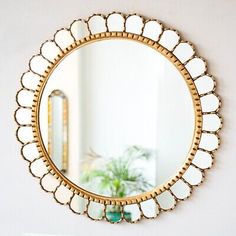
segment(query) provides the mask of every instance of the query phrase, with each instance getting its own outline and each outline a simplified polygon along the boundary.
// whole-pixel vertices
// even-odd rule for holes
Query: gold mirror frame
[[[210,168],[213,163],[214,157],[214,153],[218,148],[220,141],[218,134],[222,126],[222,119],[219,113],[221,102],[219,97],[215,92],[215,79],[207,73],[207,69],[205,60],[196,55],[196,51],[193,49],[193,55],[186,61],[181,61],[175,53],[176,48],[181,44],[186,44],[193,48],[191,43],[182,40],[177,32],[169,28],[165,28],[162,23],[156,20],[147,19],[136,14],[128,15],[114,12],[107,15],[95,14],[91,16],[86,20],[76,20],[71,24],[69,28],[62,28],[55,33],[53,40],[49,40],[42,44],[40,48],[40,53],[32,57],[29,63],[29,71],[23,74],[21,80],[22,87],[17,94],[17,101],[18,107],[15,113],[15,119],[18,125],[17,133],[17,137],[22,145],[21,153],[24,159],[29,162],[29,168],[31,173],[40,180],[41,187],[47,192],[51,192],[58,203],[69,206],[72,211],[79,214],[86,214],[90,219],[89,208],[92,203],[103,205],[103,216],[97,220],[105,219],[110,222],[106,215],[106,208],[110,205],[116,205],[121,206],[121,220],[126,220],[124,216],[124,209],[126,205],[136,205],[140,212],[140,217],[130,223],[138,222],[141,218],[154,218],[163,211],[171,210],[176,206],[177,202],[185,200],[191,195],[194,186],[198,186],[203,180],[205,176],[205,171]],[[114,38],[133,40],[139,43],[142,43],[152,48],[172,62],[182,75],[188,87],[191,94],[195,113],[195,130],[191,148],[184,164],[180,170],[166,183],[150,191],[136,196],[121,198],[114,198],[102,196],[85,190],[74,184],[59,171],[51,159],[43,143],[40,131],[39,116],[40,104],[43,92],[47,82],[51,74],[60,62],[73,51],[90,43],[100,40],[116,39]],[[187,68],[188,63],[197,58],[202,61],[205,66],[204,72],[197,76],[193,77]],[[203,117],[207,115],[216,115],[220,121],[219,127],[215,131],[203,129]],[[212,79],[214,85],[210,91],[201,94],[196,85],[196,81],[204,75]],[[154,40],[145,36],[145,26],[150,22],[155,22],[160,25],[161,31],[156,40]],[[209,95],[212,95],[219,100],[218,106],[213,110],[209,111],[202,111],[202,98]],[[160,41],[167,30],[175,33],[179,38],[173,48],[169,49]],[[195,156],[198,151],[204,152],[210,156],[212,160],[210,166],[204,167],[197,165],[194,161]],[[117,31],[110,30],[108,22],[109,17],[116,15],[124,19],[123,30]],[[203,134],[212,135],[217,139],[217,146],[211,150],[201,147],[201,141]],[[155,217],[150,217],[145,214],[142,207],[142,203],[151,199],[156,205],[157,213]],[[181,180],[189,189],[189,195],[183,198],[177,196],[173,190],[174,185]],[[58,48],[59,52],[53,60],[46,57],[43,52],[43,46],[48,43],[52,43]],[[84,25],[87,29],[88,34],[80,38],[76,38],[72,31],[72,25],[79,22]],[[199,183],[195,184],[188,180],[184,175],[192,167],[201,174],[201,179]],[[128,21],[133,17],[138,18],[143,25],[139,32],[132,32],[126,27]],[[37,86],[33,89],[26,86],[24,80],[27,73],[34,74],[38,79]],[[35,144],[39,153],[38,157],[32,158],[26,157],[24,152],[25,146]],[[31,111],[31,123],[20,122],[17,115],[22,108]],[[33,93],[32,106],[23,105],[19,98],[22,91]],[[84,210],[80,212],[73,209],[72,202],[77,197],[86,199],[86,205]],[[47,64],[43,73],[40,73],[33,68],[33,63],[34,59],[39,57],[44,60]],[[72,43],[62,47],[56,38],[61,32],[66,33],[71,37]],[[174,204],[168,208],[162,205],[158,199],[162,194],[167,194],[173,198]],[[104,30],[97,32],[93,31],[90,22],[97,18],[104,21]],[[24,141],[20,131],[23,127],[32,129],[33,137],[31,141]],[[44,185],[45,179],[49,177],[57,182],[54,189],[47,189]],[[58,192],[63,189],[68,196],[66,200],[58,197]],[[39,166],[40,172],[35,166],[40,162]]]

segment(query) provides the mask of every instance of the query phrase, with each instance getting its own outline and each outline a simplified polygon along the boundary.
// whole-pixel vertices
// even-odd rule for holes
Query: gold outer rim
[[[123,205],[138,203],[155,197],[166,190],[167,190],[181,178],[190,165],[198,149],[202,132],[202,115],[203,115],[201,107],[200,96],[191,76],[185,67],[175,55],[158,43],[146,37],[132,33],[122,32],[105,32],[103,33],[94,34],[86,37],[73,43],[61,52],[55,60],[48,67],[44,74],[43,74],[39,84],[34,94],[34,98],[32,108],[32,126],[34,138],[40,154],[51,174],[52,174],[63,183],[62,184],[80,196],[86,199],[104,204]],[[43,92],[47,82],[52,72],[65,57],[75,50],[90,43],[102,40],[113,39],[116,38],[133,40],[144,44],[152,48],[166,57],[169,61],[173,63],[183,77],[188,87],[191,94],[195,113],[195,128],[191,147],[184,164],[177,174],[164,184],[150,191],[135,196],[122,198],[115,198],[98,195],[81,188],[65,177],[56,167],[49,156],[42,139],[40,131],[39,116],[40,104]]]

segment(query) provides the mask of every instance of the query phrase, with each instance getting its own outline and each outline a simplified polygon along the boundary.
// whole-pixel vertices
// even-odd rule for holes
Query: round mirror
[[[220,143],[218,134],[223,123],[219,112],[221,101],[215,91],[216,87],[215,79],[208,74],[205,60],[197,55],[192,44],[181,39],[177,31],[164,27],[158,20],[149,20],[137,15],[125,15],[118,13],[112,13],[106,16],[96,14],[85,20],[75,20],[69,27],[58,30],[52,40],[48,40],[41,45],[39,53],[31,58],[28,71],[23,74],[21,80],[21,88],[16,95],[18,107],[15,113],[15,119],[18,125],[17,138],[22,145],[21,154],[28,163],[31,174],[40,180],[41,187],[46,191],[52,193],[56,201],[63,205],[68,205],[71,210],[78,214],[85,214],[90,218],[96,220],[105,219],[113,224],[122,220],[134,223],[143,218],[155,218],[162,212],[173,209],[177,203],[188,198],[192,192],[194,186],[198,186],[204,179],[206,170],[212,166],[214,154]]]

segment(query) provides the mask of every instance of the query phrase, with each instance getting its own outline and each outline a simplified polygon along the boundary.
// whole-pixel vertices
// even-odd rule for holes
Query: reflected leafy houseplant
[[[98,164],[92,168],[84,172],[81,178],[81,182],[89,186],[95,187],[97,192],[101,194],[116,198],[121,198],[127,196],[138,194],[146,191],[153,187],[145,176],[142,168],[141,168],[136,165],[137,161],[141,160],[148,161],[152,156],[152,152],[148,149],[138,146],[133,145],[129,147],[124,151],[122,155],[118,157],[106,158],[98,158]],[[107,215],[111,221],[117,221],[120,219],[121,211],[120,206],[111,206]],[[124,212],[124,215],[129,221],[131,217],[131,214],[127,212]]]

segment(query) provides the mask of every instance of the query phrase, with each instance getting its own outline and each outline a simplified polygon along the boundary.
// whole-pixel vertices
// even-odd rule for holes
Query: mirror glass
[[[133,40],[113,38],[108,40],[102,40],[90,43],[73,51],[62,60],[51,74],[43,92],[40,107],[40,130],[44,144],[57,168],[71,181],[77,185],[91,192],[105,196],[114,197],[120,197],[133,196],[156,188],[172,178],[183,165],[191,147],[195,125],[194,109],[190,92],[181,74],[169,60],[157,51],[148,46]],[[60,91],[65,95],[49,99],[54,90]],[[68,107],[63,107],[63,97],[67,99]]]

